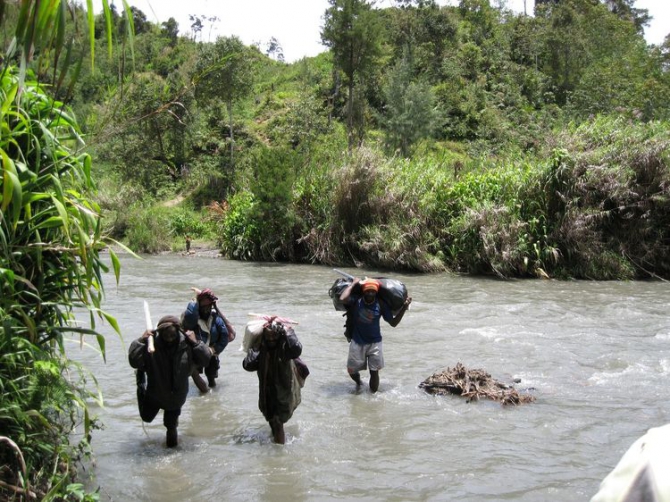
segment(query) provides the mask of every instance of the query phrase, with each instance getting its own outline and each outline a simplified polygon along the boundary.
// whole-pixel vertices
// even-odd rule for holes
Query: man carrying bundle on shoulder
[[[197,339],[203,342],[209,348],[212,355],[208,365],[204,368],[209,387],[215,387],[220,365],[219,357],[230,341],[234,340],[236,335],[233,327],[220,310],[217,303],[218,299],[211,289],[203,289],[191,288],[196,294],[195,300],[190,302],[182,316],[182,324],[185,330],[193,331]],[[207,388],[200,375],[203,371],[202,366],[194,371],[192,377],[201,392],[207,392]]]
[[[250,372],[256,371],[259,383],[259,392],[258,407],[271,427],[274,443],[285,444],[284,424],[290,419],[301,400],[301,388],[310,371],[300,358],[302,346],[291,326],[292,321],[274,316],[264,316],[265,323],[258,326],[258,334],[253,334],[253,340],[249,341],[247,355],[243,361],[243,368]]]
[[[145,422],[152,422],[160,410],[164,409],[163,422],[167,430],[166,443],[169,448],[176,447],[178,442],[178,418],[187,396],[189,385],[189,378],[195,366],[206,366],[209,362],[211,354],[208,348],[191,333],[187,335],[181,330],[179,318],[173,316],[165,316],[160,319],[156,331],[148,330],[130,344],[128,357],[130,366],[146,374],[147,380],[138,385],[138,404],[141,418]],[[154,352],[149,351],[149,339],[154,339]]]
[[[347,364],[348,373],[358,386],[362,385],[360,371],[369,369],[370,373],[369,386],[372,393],[378,392],[379,384],[379,372],[384,366],[380,323],[381,317],[394,328],[399,324],[412,301],[412,297],[408,297],[394,316],[390,306],[378,296],[380,288],[380,281],[368,278],[362,281],[357,277],[342,291],[339,300],[350,309],[349,315],[353,324]],[[353,293],[358,285],[361,293],[360,296]]]

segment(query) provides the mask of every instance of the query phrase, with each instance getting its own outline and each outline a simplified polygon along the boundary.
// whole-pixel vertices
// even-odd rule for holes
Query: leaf
[[[97,341],[100,348],[103,359],[106,363],[106,341],[105,337],[101,334],[97,333],[96,336]],[[112,316],[112,319],[116,322],[114,318]],[[118,324],[117,327],[118,329]]]
[[[22,187],[14,163],[4,150],[0,149],[0,156],[2,160],[3,170],[3,187],[2,210],[5,214],[11,202],[13,203],[12,210],[12,228],[16,228],[19,220],[22,203]]]
[[[103,6],[103,10],[106,26],[106,31],[108,50],[108,56],[111,60],[113,54],[112,51],[112,32],[113,30],[111,14],[111,10],[109,6],[108,0],[102,0]]]
[[[124,8],[124,15],[126,16],[127,24],[128,28],[126,34],[128,38],[131,51],[131,56],[133,65],[133,69],[135,64],[134,41],[134,34],[135,32],[133,15],[127,0],[122,0]]]
[[[95,47],[95,21],[93,5],[93,0],[87,0],[87,12],[89,32],[90,45],[91,59],[91,73],[94,73],[95,69],[94,61]]]
[[[119,335],[121,335],[121,331],[117,321],[116,318],[109,314],[103,311],[101,311],[101,313],[113,328]]]
[[[63,229],[65,233],[67,238],[70,239],[69,230],[69,219],[65,208],[61,201],[52,195],[50,197],[59,215],[63,222]]]
[[[113,268],[116,281],[117,285],[118,286],[120,278],[120,271],[121,267],[119,259],[115,252],[114,253],[113,249],[109,248],[109,253]]]
[[[59,216],[51,216],[37,225],[34,230],[39,230],[59,227],[63,226],[63,219]]]

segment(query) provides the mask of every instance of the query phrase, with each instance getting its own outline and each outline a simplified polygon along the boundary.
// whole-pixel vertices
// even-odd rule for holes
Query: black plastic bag
[[[401,309],[408,296],[408,292],[405,284],[398,280],[389,278],[379,277],[374,278],[380,282],[380,288],[378,296],[389,305],[394,315]],[[340,297],[342,293],[353,281],[353,279],[343,278],[337,278],[329,290],[329,293],[336,311],[346,311],[345,305],[341,302]],[[352,294],[357,296],[361,295],[360,285],[358,283],[353,289]]]

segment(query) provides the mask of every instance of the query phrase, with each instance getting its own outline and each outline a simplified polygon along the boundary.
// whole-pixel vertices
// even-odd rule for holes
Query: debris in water
[[[533,402],[535,397],[528,394],[521,394],[512,386],[501,383],[493,379],[490,374],[480,369],[467,370],[459,361],[454,369],[448,368],[440,372],[435,373],[418,385],[427,392],[436,395],[454,394],[467,398],[468,402],[482,398],[486,398],[501,402],[504,405],[515,405]]]

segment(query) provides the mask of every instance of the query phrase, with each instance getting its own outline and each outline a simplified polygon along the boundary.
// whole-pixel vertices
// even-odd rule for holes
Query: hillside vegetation
[[[97,69],[80,80],[71,102],[88,135],[101,185],[100,199],[109,232],[140,253],[182,248],[185,236],[216,242],[226,257],[245,260],[275,260],[427,271],[448,270],[505,277],[542,275],[599,279],[668,276],[667,206],[670,81],[667,47],[647,47],[640,32],[647,15],[624,1],[601,3],[585,0],[538,2],[533,18],[494,8],[485,0],[462,0],[459,7],[439,7],[431,2],[399,2],[397,7],[377,11],[361,0],[331,0],[322,33],[329,52],[290,64],[282,62],[280,40],[265,47],[246,47],[235,36],[202,42],[203,24],[183,37],[170,22],[154,26],[135,10],[134,58],[115,49],[111,59],[101,49]],[[168,209],[164,202],[180,195],[184,202]]]

